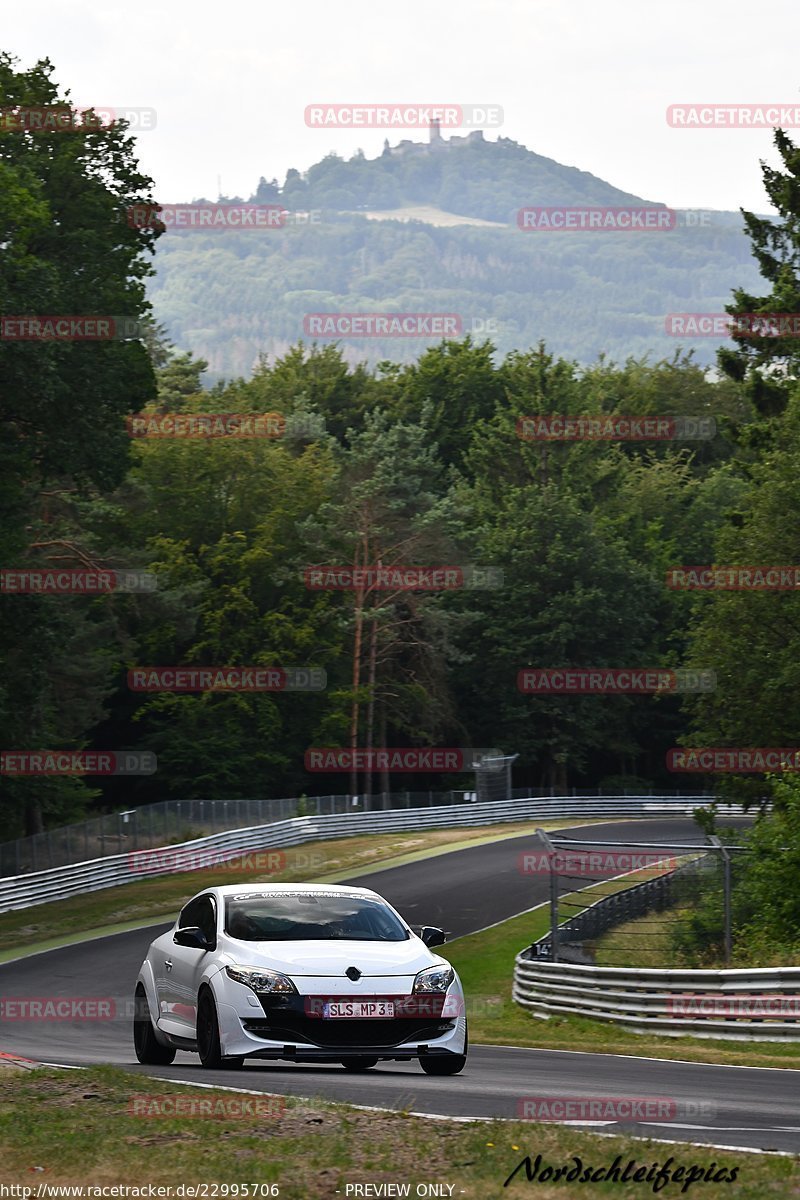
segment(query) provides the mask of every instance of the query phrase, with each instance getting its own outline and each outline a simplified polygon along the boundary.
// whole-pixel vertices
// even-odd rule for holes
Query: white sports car
[[[302,883],[232,885],[208,888],[185,904],[172,930],[154,940],[141,967],[135,991],[134,1041],[138,1061],[153,1064],[171,1064],[178,1049],[198,1052],[204,1068],[239,1068],[246,1056],[300,1062],[339,1062],[350,1070],[365,1070],[381,1060],[417,1060],[429,1075],[450,1075],[461,1071],[466,1063],[468,1039],[463,992],[455,970],[429,948],[445,942],[443,931],[425,926],[418,937],[382,897],[362,887]]]

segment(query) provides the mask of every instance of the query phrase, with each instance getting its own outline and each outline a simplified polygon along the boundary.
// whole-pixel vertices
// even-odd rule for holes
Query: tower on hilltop
[[[441,143],[443,139],[442,140],[440,129],[440,121],[437,119],[432,119],[430,123],[429,134],[429,143],[432,144]]]

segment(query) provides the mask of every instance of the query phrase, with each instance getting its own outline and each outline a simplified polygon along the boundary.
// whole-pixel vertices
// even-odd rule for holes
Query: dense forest
[[[714,563],[798,563],[800,403],[792,338],[734,339],[714,377],[680,351],[653,362],[631,355],[582,365],[533,335],[527,348],[498,354],[490,341],[469,336],[431,345],[410,362],[349,363],[339,346],[293,346],[246,377],[203,384],[207,363],[175,348],[153,317],[144,291],[158,231],[131,228],[122,215],[131,203],[153,203],[152,182],[140,174],[124,127],[116,126],[75,135],[1,136],[2,313],[132,313],[148,325],[143,339],[108,342],[1,341],[4,568],[131,569],[155,574],[155,590],[101,595],[3,595],[0,706],[6,748],[148,749],[159,759],[155,775],[105,780],[70,776],[2,778],[0,809],[6,838],[67,821],[99,803],[128,807],[170,797],[233,797],[345,791],[346,776],[307,773],[304,753],[319,746],[482,746],[518,754],[514,783],[536,787],[708,786],[756,800],[771,786],[760,776],[736,780],[670,774],[665,755],[673,746],[792,746],[798,728],[800,623],[796,593],[675,590],[664,582],[671,567]],[[770,294],[734,293],[730,312],[798,312],[797,225],[798,150],[778,132],[783,170],[765,174],[765,185],[785,224],[745,214],[746,229]],[[693,667],[716,672],[716,690],[685,695],[540,695],[518,690],[521,669],[576,667]],[[556,414],[714,417],[717,434],[707,440],[536,442],[518,436],[521,416]],[[238,692],[132,691],[128,672],[142,666],[321,668],[328,678],[324,691]],[[438,590],[317,590],[307,586],[307,568],[321,564],[477,567],[492,584]],[[126,416],[148,414],[280,413],[280,437],[129,437]],[[6,104],[56,104],[59,94],[46,63],[24,73],[2,58],[0,84]],[[374,787],[469,787],[466,776],[422,774],[370,780]],[[242,311],[260,310],[256,294],[239,293]],[[579,304],[596,312],[593,297],[581,289]],[[492,288],[505,295],[506,281],[495,272]]]

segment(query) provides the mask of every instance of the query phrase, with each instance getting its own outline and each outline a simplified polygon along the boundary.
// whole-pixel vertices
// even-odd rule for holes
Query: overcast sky
[[[348,157],[360,146],[370,158],[381,152],[385,130],[312,129],[305,124],[305,106],[318,102],[495,104],[503,107],[504,121],[498,132],[541,154],[592,173],[646,199],[680,207],[766,210],[758,159],[775,160],[768,129],[681,130],[667,126],[666,107],[681,102],[800,104],[799,0],[775,0],[762,11],[746,0],[671,0],[663,5],[634,0],[435,0],[435,4],[411,0],[298,0],[290,4],[257,0],[135,0],[39,0],[33,10],[16,5],[6,7],[0,44],[28,66],[44,56],[56,63],[56,76],[77,103],[155,108],[158,127],[137,137],[141,167],[156,179],[155,198],[166,203],[216,196],[219,176],[224,194],[250,196],[261,175],[282,181],[289,166],[304,170],[331,150]],[[390,132],[390,140],[427,137],[423,131]]]

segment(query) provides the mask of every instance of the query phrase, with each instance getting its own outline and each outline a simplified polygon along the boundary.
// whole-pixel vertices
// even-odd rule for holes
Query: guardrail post
[[[726,967],[730,965],[732,954],[731,890],[731,858],[729,853],[718,836],[709,836],[709,842],[720,850],[723,868],[723,893],[724,915],[724,959]]]
[[[558,962],[558,876],[553,864],[557,851],[547,834],[540,828],[534,830],[542,842],[548,855],[550,903],[550,927],[551,961]]]
[[[550,905],[551,937],[551,961],[558,962],[558,878],[553,863],[553,856],[549,856],[549,865]]]

